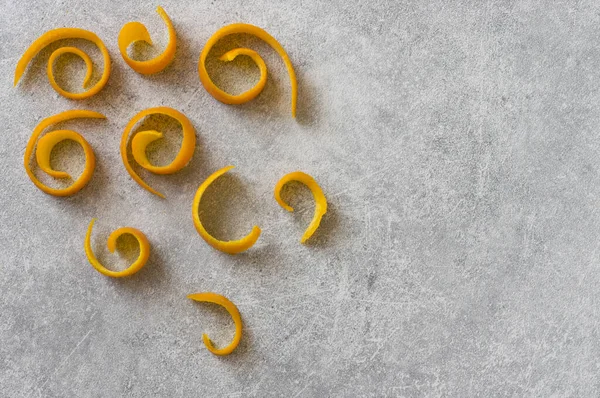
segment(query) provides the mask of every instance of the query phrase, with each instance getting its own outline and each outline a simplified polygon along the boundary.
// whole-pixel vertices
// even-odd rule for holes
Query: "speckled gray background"
[[[144,56],[159,52],[167,34],[151,3],[139,1],[3,1],[0,16],[0,115],[4,137],[0,149],[0,271],[0,390],[2,396],[86,397],[447,396],[591,397],[600,395],[599,301],[600,297],[599,131],[600,117],[600,4],[596,1],[425,1],[363,2],[161,1],[178,30],[177,60],[163,73],[146,78],[130,70],[119,56],[116,39],[122,24],[134,19],[146,23],[159,50],[138,46],[131,50]],[[54,198],[37,190],[24,173],[22,156],[31,130],[45,116],[75,108],[104,112],[108,120],[65,123],[85,136],[97,153],[97,170],[87,188],[71,198]],[[66,25],[93,30],[104,40],[113,58],[110,83],[95,98],[77,102],[57,96],[45,77],[46,50],[30,67],[18,87],[12,88],[14,68],[20,55],[41,32]],[[117,149],[125,123],[140,110],[157,105],[171,106],[187,114],[197,130],[198,148],[189,167],[172,176],[142,175],[168,197],[164,201],[141,189],[125,172]],[[220,26],[239,21],[260,25],[274,35],[289,53],[299,80],[298,119],[291,119],[289,81],[280,59],[267,46],[241,36],[224,40],[212,55],[209,65],[220,85],[236,93],[253,85],[258,70],[245,60],[224,66],[214,60],[227,47],[247,43],[262,52],[271,73],[264,93],[250,104],[234,107],[218,103],[201,87],[197,74],[197,58],[205,42]],[[137,254],[126,239],[124,258],[109,254],[103,246],[110,231],[126,224],[143,230],[152,242],[152,258],[140,273],[123,281],[103,277],[87,263],[81,244],[90,218],[99,217],[92,241],[102,261],[121,268]],[[237,167],[209,191],[201,207],[207,227],[221,238],[239,238],[257,223],[264,231],[255,248],[233,257],[213,250],[195,232],[189,212],[196,187],[212,172],[230,163]],[[330,209],[311,245],[301,246],[298,241],[313,212],[310,193],[293,184],[285,194],[301,211],[289,215],[274,202],[271,191],[282,174],[299,169],[316,177],[328,198]],[[238,304],[244,323],[243,341],[231,357],[215,357],[202,345],[201,334],[206,330],[218,345],[228,344],[234,327],[224,310],[189,301],[187,293],[215,290]],[[167,139],[152,148],[151,159],[165,165],[176,153],[180,136],[173,123],[155,118],[149,121],[167,132]],[[82,165],[82,151],[67,143],[56,148],[53,166],[78,173]],[[67,56],[56,64],[60,82],[67,88],[80,86],[83,62]]]

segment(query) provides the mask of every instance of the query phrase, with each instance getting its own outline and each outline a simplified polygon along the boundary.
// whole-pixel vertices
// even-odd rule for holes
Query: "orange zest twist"
[[[163,166],[155,166],[150,163],[146,154],[146,149],[149,144],[163,137],[162,133],[152,130],[138,132],[132,139],[132,153],[135,160],[141,167],[153,173],[163,175],[175,173],[180,170],[188,164],[192,157],[195,149],[196,139],[194,127],[185,115],[175,109],[167,107],[156,107],[147,109],[140,112],[131,119],[127,125],[122,136],[120,147],[122,160],[128,172],[137,183],[150,192],[163,198],[166,196],[155,190],[145,183],[141,178],[133,169],[128,160],[127,153],[127,148],[129,136],[134,126],[145,117],[154,114],[163,114],[175,119],[181,124],[183,132],[183,138],[180,151],[169,165]]]
[[[202,335],[204,343],[209,351],[216,355],[223,356],[232,353],[238,345],[241,339],[242,333],[242,322],[240,313],[236,306],[224,296],[210,292],[205,292],[203,293],[197,293],[188,295],[187,298],[200,302],[207,302],[216,304],[224,307],[231,316],[235,325],[235,333],[232,342],[226,347],[219,349],[215,348],[210,339],[206,333]]]
[[[176,35],[174,27],[169,17],[162,7],[158,6],[157,11],[167,26],[169,34],[169,41],[164,51],[159,55],[152,59],[144,61],[137,61],[130,58],[127,52],[127,48],[134,42],[142,41],[151,45],[153,44],[149,33],[146,27],[141,22],[129,22],[124,25],[119,33],[118,40],[118,44],[121,55],[127,64],[134,70],[139,73],[147,75],[157,73],[163,70],[171,63],[175,56],[176,48]]]
[[[51,85],[58,93],[67,98],[74,99],[83,99],[88,98],[98,93],[107,83],[110,73],[110,56],[107,49],[101,39],[94,33],[83,29],[75,28],[58,28],[45,33],[32,43],[18,62],[15,70],[14,85],[16,86],[31,60],[44,48],[55,41],[66,39],[83,39],[91,41],[99,48],[102,55],[104,68],[101,77],[98,82],[87,91],[76,93],[65,91],[58,85],[54,77],[53,69],[54,61],[60,56],[64,54],[69,53],[76,55],[83,59],[86,65],[86,74],[83,83],[84,90],[91,80],[93,69],[93,65],[89,56],[84,52],[74,47],[61,47],[54,51],[50,56],[47,67],[47,74]]]
[[[274,192],[275,200],[286,210],[291,212],[295,210],[285,202],[281,197],[281,191],[284,185],[292,181],[297,181],[306,185],[312,192],[315,202],[315,209],[313,218],[306,230],[301,239],[301,243],[305,243],[313,234],[319,226],[323,216],[327,211],[327,201],[320,187],[314,179],[314,178],[307,174],[299,171],[296,171],[288,174],[281,178],[276,185]]]
[[[24,167],[30,179],[39,189],[48,194],[56,196],[68,196],[76,193],[82,189],[90,180],[93,174],[95,167],[95,156],[93,150],[87,141],[77,132],[70,130],[55,130],[45,134],[38,142],[38,139],[45,129],[54,124],[78,118],[88,118],[105,119],[105,116],[96,112],[84,110],[70,110],[49,117],[42,120],[35,128],[26,146],[24,158]],[[50,157],[52,150],[57,144],[64,140],[72,140],[80,144],[84,150],[85,158],[85,166],[81,175],[69,187],[60,189],[49,187],[40,181],[34,174],[31,168],[30,164],[33,152],[35,147],[36,160],[40,169],[49,175],[55,178],[72,178],[69,174],[65,172],[52,169],[50,163]]]
[[[229,51],[218,59],[228,62],[233,60],[239,55],[244,55],[248,56],[256,63],[260,70],[261,75],[258,83],[250,89],[238,95],[231,95],[216,86],[208,74],[205,63],[208,55],[213,46],[223,37],[233,34],[248,34],[256,36],[267,43],[279,54],[287,68],[290,79],[291,87],[291,108],[292,116],[296,117],[297,87],[297,83],[294,69],[288,55],[278,41],[266,31],[256,26],[243,23],[235,23],[223,27],[211,36],[202,51],[200,55],[198,67],[200,80],[207,91],[216,99],[227,104],[243,104],[253,99],[258,96],[265,86],[267,79],[267,69],[263,59],[255,51],[245,48],[237,48]]]
[[[91,236],[94,223],[97,219],[92,219],[89,225],[84,242],[84,249],[89,262],[96,270],[106,276],[118,278],[132,275],[139,271],[146,263],[150,254],[150,245],[148,240],[142,232],[136,229],[129,227],[122,227],[112,232],[109,236],[107,243],[107,247],[112,254],[115,251],[118,238],[125,234],[131,234],[137,239],[140,249],[139,257],[127,269],[120,271],[113,271],[106,268],[98,261],[93,252],[91,245]]]
[[[192,207],[192,215],[195,227],[200,235],[209,245],[218,250],[230,254],[236,254],[245,251],[255,244],[261,234],[261,230],[258,226],[254,226],[249,234],[241,239],[233,241],[222,241],[217,239],[208,233],[200,221],[199,212],[199,207],[203,194],[210,185],[213,182],[222,175],[234,167],[235,166],[228,166],[217,171],[207,178],[199,187],[195,195]]]

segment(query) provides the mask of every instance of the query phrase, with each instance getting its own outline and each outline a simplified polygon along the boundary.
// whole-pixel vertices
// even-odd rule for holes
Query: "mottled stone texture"
[[[3,1],[0,16],[0,115],[4,137],[0,150],[0,395],[8,397],[218,397],[477,396],[600,397],[599,287],[600,277],[600,161],[600,4],[596,1],[280,1],[161,1],[176,26],[179,41],[176,60],[165,72],[147,77],[136,74],[120,58],[116,40],[120,27],[129,20],[143,21],[149,29],[159,50],[135,45],[138,56],[156,54],[166,42],[166,28],[148,1]],[[64,123],[87,138],[97,154],[97,169],[89,186],[71,198],[53,198],[36,189],[23,171],[23,151],[33,127],[45,116],[74,108],[102,111],[108,120]],[[94,30],[105,42],[113,59],[109,84],[94,98],[77,102],[60,97],[49,87],[44,70],[49,51],[44,51],[30,67],[18,87],[11,87],[16,60],[41,32],[66,25]],[[189,167],[172,176],[142,175],[168,197],[164,201],[141,189],[125,172],[117,147],[126,122],[141,109],[161,105],[173,107],[187,114],[197,129],[198,148]],[[258,69],[245,59],[224,65],[215,58],[235,45],[250,45],[263,55],[270,69],[266,90],[255,101],[239,107],[218,103],[200,86],[196,61],[205,42],[221,25],[242,21],[264,27],[282,43],[294,63],[299,81],[298,119],[291,119],[289,81],[282,63],[269,46],[242,35],[226,39],[215,48],[207,65],[220,85],[235,93],[251,86],[258,76]],[[131,241],[124,239],[122,258],[104,249],[109,231],[127,225],[142,229],[153,243],[151,260],[139,274],[121,281],[103,277],[87,263],[82,245],[90,218],[99,217],[92,243],[102,261],[120,269],[137,254]],[[231,163],[237,167],[212,187],[201,206],[207,227],[221,238],[239,238],[255,224],[264,228],[260,241],[248,252],[234,257],[212,250],[194,231],[190,209],[195,189],[210,173]],[[317,178],[329,200],[330,210],[309,246],[298,241],[312,214],[312,200],[306,188],[291,186],[285,193],[299,213],[286,213],[273,199],[272,189],[282,174],[301,169]],[[200,338],[206,330],[218,346],[229,342],[234,326],[223,309],[186,300],[186,293],[215,290],[238,304],[244,321],[244,338],[234,355],[222,358],[209,354]],[[162,165],[174,157],[181,136],[174,123],[156,118],[147,122],[166,131],[166,140],[151,147],[151,160]],[[79,91],[84,63],[67,55],[55,65],[62,86]],[[82,167],[82,151],[67,143],[56,149],[53,166],[77,173]]]

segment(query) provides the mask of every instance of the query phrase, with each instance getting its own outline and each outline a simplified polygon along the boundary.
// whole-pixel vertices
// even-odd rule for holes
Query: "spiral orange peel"
[[[123,227],[116,230],[110,234],[107,242],[107,246],[110,252],[114,253],[118,238],[125,234],[131,234],[137,239],[140,249],[138,257],[127,269],[120,271],[113,271],[108,269],[101,264],[95,256],[91,246],[91,236],[94,223],[97,219],[92,219],[89,225],[84,242],[84,249],[89,262],[97,271],[104,275],[117,278],[129,276],[138,272],[146,263],[150,254],[150,243],[144,234],[140,231],[134,228],[128,227]]]
[[[56,41],[66,39],[84,39],[93,42],[99,49],[102,55],[104,68],[101,76],[98,82],[88,90],[83,92],[75,93],[64,90],[59,86],[54,77],[53,68],[54,61],[61,55],[68,53],[76,55],[83,59],[86,65],[86,74],[83,84],[83,89],[87,86],[91,79],[93,70],[93,65],[89,56],[84,52],[74,47],[60,47],[51,54],[48,61],[47,74],[51,85],[58,93],[67,98],[74,99],[83,99],[88,98],[98,93],[107,84],[110,73],[110,56],[106,47],[100,38],[92,32],[83,29],[75,28],[58,28],[45,33],[32,43],[18,62],[16,67],[14,81],[14,86],[16,86],[26,69],[31,60],[43,49],[47,46]]]
[[[172,162],[165,166],[155,166],[150,163],[146,154],[146,148],[150,143],[163,137],[163,134],[154,130],[140,131],[132,138],[132,154],[136,162],[143,168],[153,173],[163,175],[175,173],[180,170],[188,164],[192,157],[195,149],[196,141],[195,130],[192,124],[184,114],[172,108],[166,107],[157,107],[144,110],[140,112],[131,119],[127,125],[122,136],[120,147],[121,156],[125,167],[132,178],[142,187],[152,193],[160,197],[164,198],[165,196],[148,185],[142,179],[133,169],[129,162],[127,155],[127,146],[130,134],[135,125],[146,116],[160,114],[168,116],[178,121],[182,125],[183,137],[180,150]]]
[[[206,68],[206,60],[209,53],[213,46],[221,39],[226,36],[234,34],[248,34],[256,36],[271,46],[281,57],[287,69],[290,78],[291,90],[291,108],[292,116],[296,117],[297,89],[297,82],[295,72],[289,57],[285,50],[276,39],[263,29],[253,25],[244,23],[234,23],[221,28],[210,37],[203,49],[200,55],[198,68],[200,80],[207,91],[216,99],[226,104],[242,104],[250,101],[260,94],[266,84],[267,78],[267,69],[263,59],[253,50],[245,48],[237,48],[229,51],[219,58],[221,61],[231,61],[240,55],[244,55],[248,56],[256,63],[260,70],[260,78],[257,84],[250,89],[238,95],[232,95],[228,93],[216,86],[210,77]]]
[[[30,179],[39,189],[48,194],[56,196],[69,196],[74,194],[81,190],[90,180],[93,174],[95,167],[95,156],[93,150],[87,141],[77,132],[70,130],[55,130],[48,133],[38,140],[40,136],[46,129],[52,125],[74,119],[81,118],[86,118],[105,119],[104,115],[97,112],[82,110],[70,110],[49,117],[42,120],[35,128],[26,146],[24,158],[24,167]],[[39,180],[32,171],[30,163],[35,148],[36,162],[42,171],[55,178],[72,178],[67,172],[52,170],[50,163],[50,155],[55,145],[64,140],[71,140],[75,141],[81,145],[84,151],[85,159],[85,166],[83,171],[73,184],[66,188],[53,188],[46,185]]]

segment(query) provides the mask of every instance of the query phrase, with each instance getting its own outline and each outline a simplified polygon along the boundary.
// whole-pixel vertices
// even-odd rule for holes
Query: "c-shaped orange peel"
[[[292,116],[296,117],[297,88],[297,84],[295,72],[289,57],[279,42],[265,30],[253,25],[242,23],[234,23],[221,28],[210,37],[200,55],[198,68],[200,80],[207,91],[216,99],[227,104],[243,104],[255,98],[263,89],[267,80],[267,69],[263,59],[255,51],[245,48],[236,48],[222,55],[219,59],[223,61],[231,61],[239,55],[245,55],[250,57],[256,63],[260,70],[261,75],[258,83],[250,89],[238,95],[231,95],[217,87],[213,82],[208,74],[205,63],[208,55],[213,46],[223,37],[233,34],[248,34],[256,36],[271,46],[281,57],[287,69],[290,78],[291,90],[291,108]]]
[[[82,118],[87,118],[104,119],[105,116],[97,112],[82,110],[70,110],[49,117],[42,120],[35,128],[26,146],[24,158],[24,167],[30,179],[39,189],[48,194],[56,196],[68,196],[76,193],[82,189],[90,180],[93,174],[95,167],[95,156],[93,150],[87,141],[77,132],[70,130],[56,130],[48,133],[38,140],[43,131],[52,125],[73,119]],[[77,142],[82,146],[85,156],[85,166],[81,175],[69,187],[60,189],[48,187],[37,178],[33,172],[30,165],[32,155],[35,147],[36,160],[40,169],[49,175],[55,178],[72,178],[67,172],[52,170],[50,163],[50,155],[54,146],[64,140],[72,140]]]
[[[146,154],[146,148],[150,143],[163,137],[162,133],[152,130],[138,132],[132,139],[132,154],[136,162],[145,169],[153,173],[163,175],[175,173],[180,170],[188,164],[192,157],[195,149],[196,141],[195,131],[193,126],[187,117],[182,113],[172,108],[166,107],[156,107],[147,109],[140,112],[131,119],[127,125],[122,136],[120,147],[121,156],[125,167],[132,178],[145,189],[154,194],[164,198],[165,196],[152,188],[142,180],[140,176],[134,171],[128,160],[127,153],[127,147],[129,135],[136,124],[145,117],[154,114],[163,114],[175,119],[182,125],[183,137],[181,147],[179,152],[171,163],[165,166],[155,166],[150,163]]]
[[[113,271],[106,268],[98,261],[93,252],[91,245],[91,236],[94,223],[97,219],[92,219],[89,225],[84,242],[84,249],[89,262],[96,270],[106,276],[118,278],[132,275],[139,271],[146,263],[150,254],[150,245],[148,240],[142,232],[136,229],[129,227],[122,227],[112,232],[109,236],[107,243],[107,247],[112,254],[115,251],[118,238],[125,234],[131,234],[137,239],[140,249],[139,257],[127,269],[120,271]]]
[[[99,48],[103,58],[103,72],[98,82],[88,90],[80,93],[74,93],[63,90],[57,83],[54,77],[53,70],[54,61],[62,54],[69,53],[76,55],[82,58],[86,65],[86,74],[83,84],[83,89],[87,86],[92,76],[93,66],[91,59],[86,53],[74,47],[63,47],[59,48],[52,53],[48,61],[47,74],[51,85],[58,93],[67,98],[74,99],[83,99],[88,98],[98,93],[107,83],[110,73],[110,56],[107,49],[101,39],[94,33],[83,29],[75,28],[58,28],[45,33],[32,43],[18,62],[15,70],[14,85],[16,86],[31,60],[43,49],[50,44],[56,41],[66,39],[83,39],[91,41]]]
[[[235,304],[222,295],[210,292],[205,292],[203,293],[197,293],[188,295],[187,298],[200,302],[207,302],[219,305],[226,309],[233,319],[235,326],[235,333],[232,342],[226,347],[219,349],[215,348],[210,339],[206,333],[202,335],[204,343],[209,351],[216,355],[222,356],[230,354],[238,345],[241,339],[242,331],[242,323],[241,316]]]
[[[176,35],[174,27],[169,17],[162,7],[158,6],[156,11],[161,16],[167,27],[169,35],[169,41],[164,51],[159,55],[152,59],[144,61],[139,61],[131,59],[127,52],[127,48],[134,42],[142,41],[152,45],[152,41],[146,26],[139,22],[129,22],[124,25],[119,33],[118,40],[118,44],[121,55],[127,64],[134,70],[139,73],[147,75],[157,73],[163,70],[171,63],[175,56],[176,48]]]
[[[274,192],[275,200],[286,210],[291,212],[295,210],[285,202],[281,197],[281,191],[284,185],[292,181],[297,181],[302,183],[308,187],[312,193],[315,201],[315,209],[313,218],[306,230],[301,239],[301,243],[305,243],[313,234],[319,226],[323,216],[327,211],[327,201],[320,187],[314,179],[314,178],[307,174],[300,171],[296,171],[288,174],[281,178],[276,185]]]
[[[217,171],[207,178],[199,187],[194,198],[192,208],[192,215],[195,227],[200,235],[209,245],[218,250],[230,254],[236,254],[245,251],[255,244],[261,234],[261,230],[258,226],[254,226],[248,235],[241,239],[233,241],[222,241],[215,238],[206,231],[200,220],[199,213],[199,205],[203,195],[209,185],[222,175],[234,167],[235,166],[228,166]]]

